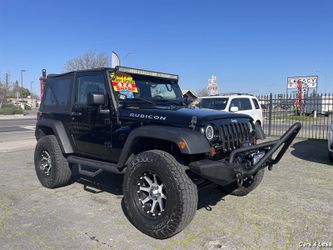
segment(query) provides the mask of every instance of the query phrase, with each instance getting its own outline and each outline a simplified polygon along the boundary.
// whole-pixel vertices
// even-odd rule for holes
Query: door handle
[[[82,114],[82,112],[72,112],[71,115],[74,116],[81,116]]]

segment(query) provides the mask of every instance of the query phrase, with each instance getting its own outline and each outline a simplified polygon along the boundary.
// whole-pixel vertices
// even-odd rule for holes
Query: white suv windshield
[[[201,99],[199,104],[199,108],[203,108],[219,110],[224,110],[226,107],[229,98],[204,98],[202,99]]]

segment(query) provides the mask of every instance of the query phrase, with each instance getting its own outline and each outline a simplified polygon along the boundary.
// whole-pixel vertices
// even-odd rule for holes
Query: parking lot
[[[122,207],[122,175],[102,174],[93,180],[80,180],[67,187],[52,190],[44,188],[39,184],[34,171],[33,156],[35,142],[32,131],[13,132],[0,135],[0,237],[1,249],[133,249],[203,249],[241,249],[245,248],[262,249],[297,249],[300,243],[333,241],[333,183],[332,179],[333,167],[327,161],[326,141],[296,140],[280,164],[271,173],[267,171],[263,183],[252,193],[246,197],[225,196],[219,189],[205,189],[200,192],[197,214],[191,224],[182,232],[172,238],[162,241],[151,238],[138,231],[127,219]]]

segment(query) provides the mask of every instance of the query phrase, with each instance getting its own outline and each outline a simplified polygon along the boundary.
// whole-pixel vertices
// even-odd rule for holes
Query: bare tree
[[[5,75],[5,79],[3,82],[0,78],[0,110],[5,102],[6,102],[9,85],[8,83],[9,81],[9,73],[6,73]]]
[[[88,69],[92,69],[97,68],[106,67],[110,66],[110,60],[106,53],[103,53],[97,54],[95,50],[92,50],[79,57],[73,58],[67,61],[65,65],[65,70],[67,71],[71,71]]]
[[[197,89],[196,93],[198,97],[208,96],[209,94],[207,88],[203,88],[198,90]]]

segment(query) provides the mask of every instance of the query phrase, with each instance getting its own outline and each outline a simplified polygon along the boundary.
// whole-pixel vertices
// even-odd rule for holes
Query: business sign
[[[207,85],[208,92],[210,96],[218,95],[218,85],[216,81],[216,79],[217,79],[215,75],[212,75],[210,79],[208,79],[208,87]]]
[[[290,89],[297,89],[299,81],[300,82],[301,82],[304,87],[309,88],[316,88],[318,83],[318,76],[299,76],[295,77],[288,77],[288,83],[287,88]]]

